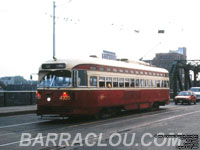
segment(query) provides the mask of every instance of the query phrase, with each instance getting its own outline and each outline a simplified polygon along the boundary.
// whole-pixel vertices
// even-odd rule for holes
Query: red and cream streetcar
[[[41,65],[39,72],[39,81],[37,93],[37,115],[47,115],[54,114],[62,116],[98,115],[104,113],[110,113],[123,110],[143,109],[152,108],[159,108],[159,106],[169,104],[169,75],[167,70],[148,65],[146,63],[136,62],[129,62],[117,61],[94,58],[89,58],[87,59],[78,59],[56,60],[49,61]]]

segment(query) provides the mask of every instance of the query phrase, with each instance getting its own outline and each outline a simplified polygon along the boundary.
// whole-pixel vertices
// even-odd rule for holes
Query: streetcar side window
[[[156,85],[156,80],[153,80],[153,86],[155,89]]]
[[[124,87],[124,78],[119,78],[119,87]]]
[[[87,86],[87,71],[85,70],[78,70],[78,86]]]
[[[169,87],[169,81],[166,81],[166,87]]]
[[[164,81],[164,87],[167,88],[169,87],[169,81],[165,80]]]
[[[90,79],[90,86],[93,87],[97,87],[97,77],[95,76],[91,76]]]
[[[141,79],[140,82],[140,86],[143,87],[144,87],[144,79]]]
[[[149,80],[149,87],[152,88],[153,86],[153,81],[151,80]]]
[[[164,87],[167,87],[167,83],[165,79],[164,82]]]
[[[105,77],[99,77],[99,87],[105,87]]]
[[[136,79],[136,87],[139,87],[139,79]]]
[[[111,88],[112,86],[112,77],[106,77],[106,87]]]
[[[135,80],[134,79],[130,79],[130,85],[131,87],[135,87]]]
[[[164,80],[161,80],[161,87],[164,87]]]
[[[129,78],[125,78],[125,87],[129,87]]]
[[[145,87],[148,87],[148,80],[144,80]]]
[[[157,87],[160,87],[160,80],[157,80]]]
[[[114,77],[116,78],[113,78],[113,87],[118,87],[118,78]]]

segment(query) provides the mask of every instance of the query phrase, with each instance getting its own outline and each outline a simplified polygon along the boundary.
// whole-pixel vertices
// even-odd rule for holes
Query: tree
[[[6,87],[6,86],[3,81],[0,81],[0,89],[4,89],[5,91]]]

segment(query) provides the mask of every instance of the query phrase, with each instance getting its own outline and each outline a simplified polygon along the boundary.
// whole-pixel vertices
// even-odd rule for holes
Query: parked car
[[[191,104],[193,102],[195,105],[196,103],[196,98],[197,98],[194,92],[190,91],[183,91],[179,92],[179,93],[175,98],[175,102],[176,106],[178,103],[182,103],[182,104],[186,103]]]
[[[200,87],[192,87],[191,86],[190,91],[193,91],[197,97],[197,101],[200,101]]]

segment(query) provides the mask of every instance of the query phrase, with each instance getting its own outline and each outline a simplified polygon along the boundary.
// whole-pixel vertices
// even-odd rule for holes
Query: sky
[[[79,58],[86,57],[90,55],[96,55],[100,57],[103,50],[111,51],[116,53],[118,58],[126,58],[134,60],[139,60],[142,56],[145,59],[152,59],[156,53],[165,53],[171,50],[176,50],[180,47],[187,47],[187,59],[200,59],[200,45],[199,41],[200,31],[200,17],[199,0],[55,0],[56,6],[56,30],[55,34],[56,40],[56,57],[63,59],[71,57]],[[28,79],[32,73],[37,73],[40,65],[44,62],[52,59],[53,51],[53,25],[52,21],[53,7],[53,0],[0,0],[0,50],[1,54],[0,65],[0,77],[20,75]],[[165,34],[158,34],[158,30],[165,30]]]

